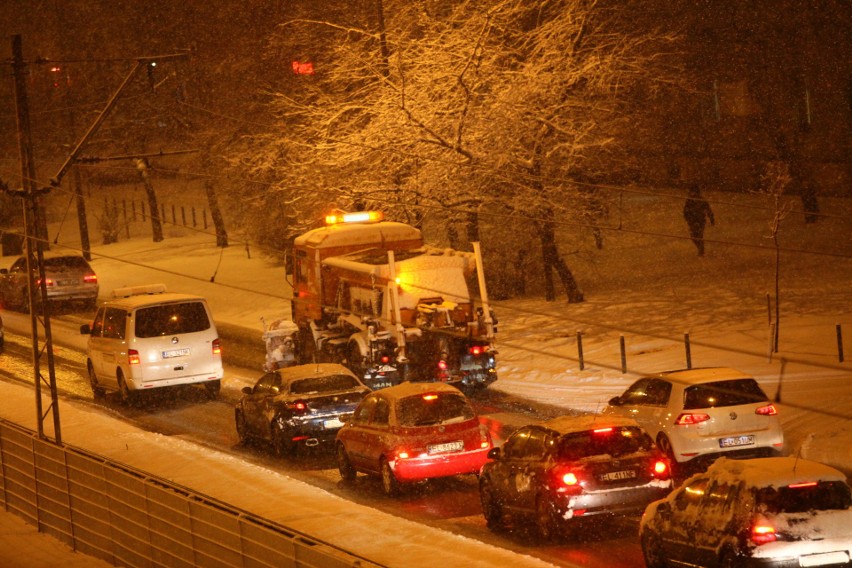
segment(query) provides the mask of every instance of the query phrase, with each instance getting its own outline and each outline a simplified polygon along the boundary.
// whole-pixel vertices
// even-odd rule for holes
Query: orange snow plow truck
[[[375,390],[407,380],[448,382],[462,388],[485,387],[497,379],[493,344],[496,322],[488,303],[478,243],[474,243],[474,253],[424,246],[419,228],[398,222],[384,221],[381,212],[365,212],[333,214],[326,217],[326,225],[297,237],[294,242],[292,318],[298,327],[296,351],[300,362],[324,361],[343,363]],[[471,296],[468,281],[476,274],[481,297],[477,306]]]

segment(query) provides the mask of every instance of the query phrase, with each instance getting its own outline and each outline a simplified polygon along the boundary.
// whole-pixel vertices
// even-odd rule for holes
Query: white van
[[[219,336],[205,298],[186,294],[167,293],[163,284],[115,289],[115,298],[104,302],[98,310],[93,323],[80,326],[81,333],[89,335],[87,347],[87,366],[92,389],[96,398],[101,397],[108,391],[117,391],[124,402],[128,402],[139,392],[158,388],[199,383],[204,385],[214,399],[219,393],[223,371]]]

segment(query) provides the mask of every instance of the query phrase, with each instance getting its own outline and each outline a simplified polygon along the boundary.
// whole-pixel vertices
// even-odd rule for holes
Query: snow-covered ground
[[[596,252],[591,235],[580,228],[566,229],[566,248],[580,251],[568,259],[587,297],[581,305],[536,298],[491,302],[500,320],[497,340],[499,379],[491,388],[529,399],[530,403],[571,412],[599,410],[609,398],[622,392],[641,373],[686,367],[685,333],[689,335],[692,366],[733,366],[753,375],[779,404],[789,452],[852,472],[852,318],[852,213],[848,199],[822,205],[833,214],[813,226],[791,217],[781,241],[787,249],[822,251],[817,255],[787,250],[781,256],[779,352],[770,354],[767,295],[774,292],[774,258],[763,217],[743,205],[754,197],[722,196],[714,204],[718,226],[707,230],[707,256],[699,259],[691,242],[682,238],[686,230],[677,205],[645,199],[618,220],[621,229],[604,232],[605,248]],[[373,532],[398,535],[394,543],[368,542],[344,526],[358,526],[342,519],[340,498],[228,456],[220,456],[182,441],[142,432],[120,423],[111,424],[119,443],[114,446],[86,424],[103,419],[82,408],[70,415],[63,406],[63,439],[157,474],[166,469],[176,481],[301,530],[375,558],[388,543],[398,547],[435,546],[436,539],[451,539],[444,549],[448,565],[460,565],[461,555],[471,554],[466,565],[537,564],[532,560],[356,506],[365,523],[394,528]],[[171,226],[161,244],[143,236],[113,244],[93,247],[103,298],[118,287],[163,281],[169,289],[207,296],[217,321],[241,327],[256,335],[258,352],[263,353],[261,316],[269,320],[289,316],[290,291],[282,268],[255,248],[237,244],[220,250],[211,236]],[[31,403],[26,393],[0,396],[0,417],[27,420]],[[279,508],[253,489],[260,479],[274,483],[282,502],[297,500],[311,505],[296,512]],[[838,361],[837,325],[846,334],[846,362]],[[205,475],[197,466],[201,460],[214,460],[220,476]],[[582,332],[584,370],[579,370],[577,332]],[[59,245],[77,246],[72,235],[59,239]],[[627,371],[622,373],[622,337]],[[246,488],[235,496],[232,489],[236,484]],[[413,556],[406,555],[405,565],[414,566]],[[426,564],[440,564],[433,555]],[[641,225],[645,233],[630,230]],[[4,391],[22,388],[2,386]]]

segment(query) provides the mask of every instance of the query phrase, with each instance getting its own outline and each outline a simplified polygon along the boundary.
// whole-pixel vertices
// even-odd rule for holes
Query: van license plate
[[[182,349],[178,349],[174,350],[164,351],[162,353],[163,358],[170,358],[184,356],[190,353],[190,348],[184,348]]]
[[[719,439],[719,445],[723,448],[750,445],[754,445],[754,435],[744,435],[742,436],[736,436],[723,438]]]

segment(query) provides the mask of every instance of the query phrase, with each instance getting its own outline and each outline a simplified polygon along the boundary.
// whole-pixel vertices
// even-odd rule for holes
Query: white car
[[[705,566],[758,566],[768,568],[819,566],[849,566],[852,555],[852,493],[842,472],[817,462],[788,457],[738,460],[719,459],[704,473],[696,474],[663,500],[653,502],[647,507],[640,523],[640,539],[647,567],[658,568],[672,565]]]
[[[117,289],[113,292],[116,298],[103,303],[98,310],[93,323],[81,326],[80,333],[89,335],[87,346],[87,367],[94,396],[101,397],[108,391],[117,391],[125,402],[129,402],[139,392],[172,386],[201,383],[214,398],[219,393],[223,371],[220,342],[211,312],[204,297],[186,294],[166,293],[163,284]]]
[[[706,466],[707,462],[723,455],[742,458],[779,456],[784,450],[784,438],[777,409],[753,377],[733,368],[715,367],[670,371],[640,378],[621,395],[610,400],[602,413],[633,418],[653,437],[662,451],[667,454],[674,467],[683,464]]]

